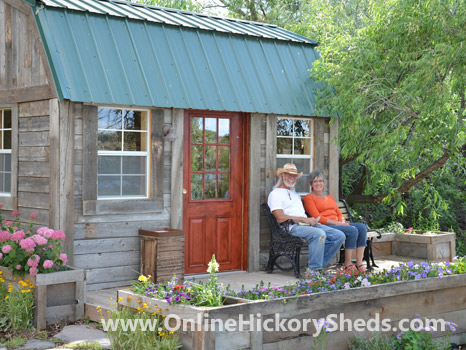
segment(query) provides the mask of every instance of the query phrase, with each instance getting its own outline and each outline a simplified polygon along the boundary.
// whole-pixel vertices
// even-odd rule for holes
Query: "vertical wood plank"
[[[248,201],[250,204],[248,210],[248,272],[259,271],[260,238],[260,192],[261,170],[258,164],[260,164],[260,137],[256,136],[260,134],[261,123],[263,119],[263,115],[251,115],[250,120],[249,147],[249,195]]]
[[[92,106],[84,105],[83,108],[83,200],[97,200],[97,150],[98,142],[97,138],[98,118],[98,111],[96,106]]]
[[[46,319],[47,297],[47,285],[38,285],[40,286],[36,286],[35,291],[34,289],[36,303],[35,312],[36,327],[37,329],[41,329],[46,328]]]
[[[266,152],[265,157],[265,192],[266,198],[272,189],[277,180],[275,175],[276,165],[276,152],[277,148],[276,127],[276,121],[277,117],[273,115],[266,115],[266,143],[265,148]]]
[[[84,317],[84,308],[85,296],[84,285],[85,287],[84,281],[77,281],[75,284],[75,298],[77,302],[75,306],[75,312],[74,319],[79,320],[83,319]],[[85,276],[84,279],[85,281]]]
[[[50,154],[49,158],[50,186],[49,184],[50,194],[49,204],[50,210],[49,223],[50,227],[56,230],[60,228],[60,203],[59,199],[60,187],[59,178],[60,180],[59,171],[60,167],[59,144],[59,117],[60,112],[57,98],[49,100],[50,120],[49,143],[50,143],[49,150]]]
[[[0,18],[5,19],[5,21],[0,25],[2,26],[0,32],[0,67],[4,67],[6,68],[6,64],[5,60],[6,56],[5,47],[6,49],[6,18],[5,9],[6,5],[4,2],[0,2]],[[0,69],[0,90],[5,90],[6,88],[6,78],[5,74],[7,69]]]
[[[12,146],[11,153],[11,194],[12,206],[14,209],[18,209],[18,157],[19,152],[18,149],[18,129],[19,131],[18,124],[19,126],[18,117],[18,107],[14,105],[11,109],[12,117],[12,141],[11,148]]]
[[[339,180],[339,152],[336,140],[337,135],[338,137],[339,120],[335,117],[333,122],[330,126],[330,131],[329,136],[330,140],[329,149],[329,183],[328,187],[329,189],[329,194],[333,196],[337,202],[339,199],[339,192],[338,188]]]
[[[13,80],[12,63],[13,59],[12,58],[12,18],[11,14],[12,10],[11,6],[5,3],[5,18],[4,22],[5,34],[5,64],[6,70],[5,83],[4,85],[7,90],[13,87],[12,80]]]
[[[71,265],[73,265],[74,229],[74,130],[73,103],[66,101],[60,103],[59,134],[59,205],[60,209],[59,226],[66,234],[66,238],[64,242],[64,250],[70,253],[68,257]]]
[[[316,118],[314,124],[315,128],[314,133],[314,165],[313,170],[318,169],[324,173],[325,173],[325,161],[324,157],[325,153],[324,151],[328,144],[326,144],[324,139],[325,127],[325,123],[327,123],[327,119],[321,118]]]
[[[160,109],[151,110],[151,155],[150,153],[151,161],[151,184],[152,182],[151,191],[151,199],[163,201],[163,191],[164,151],[163,129],[164,121],[164,110]]]
[[[172,143],[171,166],[171,182],[171,194],[170,213],[171,211],[170,222],[171,228],[182,229],[183,217],[183,192],[182,194],[183,186],[183,163],[184,117],[184,110],[178,109],[173,110],[172,125],[174,127],[177,138]]]

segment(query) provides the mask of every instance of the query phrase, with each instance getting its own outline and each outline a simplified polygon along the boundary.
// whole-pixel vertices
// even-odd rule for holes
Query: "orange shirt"
[[[324,198],[317,197],[309,194],[303,198],[303,204],[306,211],[310,216],[316,218],[320,216],[319,223],[326,224],[328,219],[339,221],[343,220],[343,216],[333,196],[328,195]]]

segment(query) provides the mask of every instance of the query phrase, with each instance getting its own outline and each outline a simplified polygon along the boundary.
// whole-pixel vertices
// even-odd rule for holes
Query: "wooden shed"
[[[318,55],[315,41],[272,25],[204,15],[113,0],[0,0],[0,196],[6,210],[18,209],[25,218],[33,211],[38,213],[37,224],[63,230],[67,234],[66,247],[75,266],[87,269],[87,283],[90,290],[123,285],[135,278],[139,269],[139,248],[138,229],[179,228],[185,231],[185,274],[205,273],[210,256],[215,253],[222,270],[241,270],[256,271],[265,267],[269,235],[266,219],[261,216],[260,207],[276,180],[274,170],[286,162],[293,162],[307,174],[314,168],[322,169],[329,178],[329,193],[337,196],[338,152],[331,140],[337,133],[337,124],[329,125],[329,118],[316,115],[314,103],[317,86],[308,72]],[[308,192],[307,179],[303,176],[297,191]]]

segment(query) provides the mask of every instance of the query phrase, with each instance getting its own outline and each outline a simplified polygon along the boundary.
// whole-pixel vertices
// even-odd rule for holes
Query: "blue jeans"
[[[314,226],[300,225],[294,225],[290,232],[294,236],[300,237],[308,240],[309,254],[308,267],[313,270],[317,270],[328,264],[331,259],[338,251],[345,239],[344,233],[329,227],[329,226],[319,224]]]
[[[367,226],[362,223],[349,223],[350,226],[340,225],[328,225],[328,226],[340,231],[343,232],[346,237],[345,244],[345,249],[355,249],[361,247],[365,247],[367,239]]]

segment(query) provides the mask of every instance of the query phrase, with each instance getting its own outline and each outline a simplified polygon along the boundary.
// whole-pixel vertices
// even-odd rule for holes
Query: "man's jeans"
[[[294,225],[290,232],[294,236],[300,237],[308,240],[309,254],[308,267],[312,270],[317,270],[328,264],[331,259],[337,252],[342,245],[345,239],[345,235],[341,231],[333,229],[325,225],[318,224],[314,226],[300,225]]]

